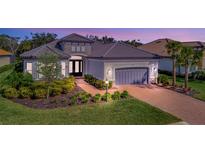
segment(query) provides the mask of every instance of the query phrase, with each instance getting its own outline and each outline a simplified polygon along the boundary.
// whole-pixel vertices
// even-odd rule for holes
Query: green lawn
[[[171,115],[149,105],[135,99],[131,99],[124,101],[115,102],[111,103],[78,105],[70,107],[71,108],[51,109],[46,110],[32,109],[12,102],[4,98],[0,97],[0,124],[123,124],[164,124],[168,124],[180,121],[179,119]]]
[[[205,81],[195,80],[189,80],[189,87],[190,87],[196,91],[198,93],[194,94],[193,98],[194,97],[201,100],[205,101]],[[177,84],[180,85],[184,85],[184,80],[183,78],[179,78],[178,76],[177,80]],[[168,77],[170,78],[170,82],[171,82],[171,78],[173,77]]]

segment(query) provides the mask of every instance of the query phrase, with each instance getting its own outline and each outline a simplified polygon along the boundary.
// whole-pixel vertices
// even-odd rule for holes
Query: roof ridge
[[[115,42],[105,53],[102,57],[106,56],[118,43],[119,42]]]
[[[47,45],[45,46],[53,52],[61,56],[64,54],[67,56],[68,56],[65,52],[63,53],[58,52],[54,50],[50,47]]]
[[[139,50],[143,52],[145,52],[152,55],[156,56],[160,56],[159,55],[155,54],[152,53],[145,50],[144,50],[132,45],[124,43],[125,42],[120,42],[120,43],[135,49]]]

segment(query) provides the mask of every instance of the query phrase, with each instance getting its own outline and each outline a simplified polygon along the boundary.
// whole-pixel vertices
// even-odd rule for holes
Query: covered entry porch
[[[72,75],[78,77],[83,76],[83,56],[71,56],[71,58],[69,60],[69,75]]]

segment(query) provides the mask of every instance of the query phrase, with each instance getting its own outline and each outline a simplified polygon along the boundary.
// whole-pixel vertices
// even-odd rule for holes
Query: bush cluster
[[[37,81],[33,82],[32,77],[30,74],[26,73],[14,73],[13,76],[14,77],[10,76],[7,79],[6,84],[0,88],[0,91],[4,97],[9,98],[17,98],[15,97],[24,98],[37,98],[35,99],[45,98],[47,93],[47,85],[45,81]],[[72,76],[65,78],[62,80],[57,80],[53,82],[49,85],[49,95],[52,96],[56,96],[62,94],[60,93],[65,94],[71,91],[75,88],[75,78]]]
[[[116,100],[126,99],[130,96],[129,95],[127,91],[123,91],[121,94],[119,91],[117,91],[112,94],[108,93],[103,95],[99,94],[97,94],[93,96],[92,97],[89,93],[85,92],[80,92],[72,96],[70,100],[71,104],[71,105],[78,104],[85,104],[89,102],[90,101],[95,102],[93,103],[97,103],[101,101],[107,101],[109,102],[113,100],[115,101]]]
[[[160,83],[165,86],[168,85],[169,85],[169,79],[167,75],[161,74],[158,76],[158,83]]]
[[[205,81],[205,70],[200,70],[202,71],[198,71],[191,73],[191,78],[195,80],[198,79],[196,80],[201,80]]]
[[[71,102],[72,106],[74,104],[84,104],[88,103],[89,99],[90,101],[91,95],[89,93],[85,92],[80,92],[71,97]]]
[[[106,85],[105,81],[101,80],[100,80],[89,74],[85,75],[84,74],[85,81],[94,86],[98,89],[100,89],[103,90],[101,89],[105,90],[106,89]],[[112,88],[112,81],[109,81],[108,88],[108,89]]]

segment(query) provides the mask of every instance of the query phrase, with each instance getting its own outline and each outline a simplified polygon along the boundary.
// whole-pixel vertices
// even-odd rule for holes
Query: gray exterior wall
[[[85,58],[84,61],[84,66],[83,70],[84,70],[83,74],[91,74],[97,78],[103,80],[104,80],[104,62],[100,60],[94,59],[89,59]]]
[[[115,70],[118,68],[142,67],[144,67],[148,68],[149,72],[148,82],[151,83],[156,83],[158,75],[158,60],[118,60],[107,60],[91,59],[87,59],[85,60],[84,71],[85,69],[84,74],[91,74],[97,78],[103,80],[109,79],[107,80],[112,81],[115,83]]]
[[[172,72],[172,62],[171,58],[163,58],[159,60],[159,70],[167,71]],[[176,72],[178,73],[176,74],[184,74],[185,72],[185,70],[183,66],[177,66]],[[197,66],[193,66],[192,67],[191,66],[189,70],[190,74],[192,72],[194,72],[198,70],[198,67]]]

